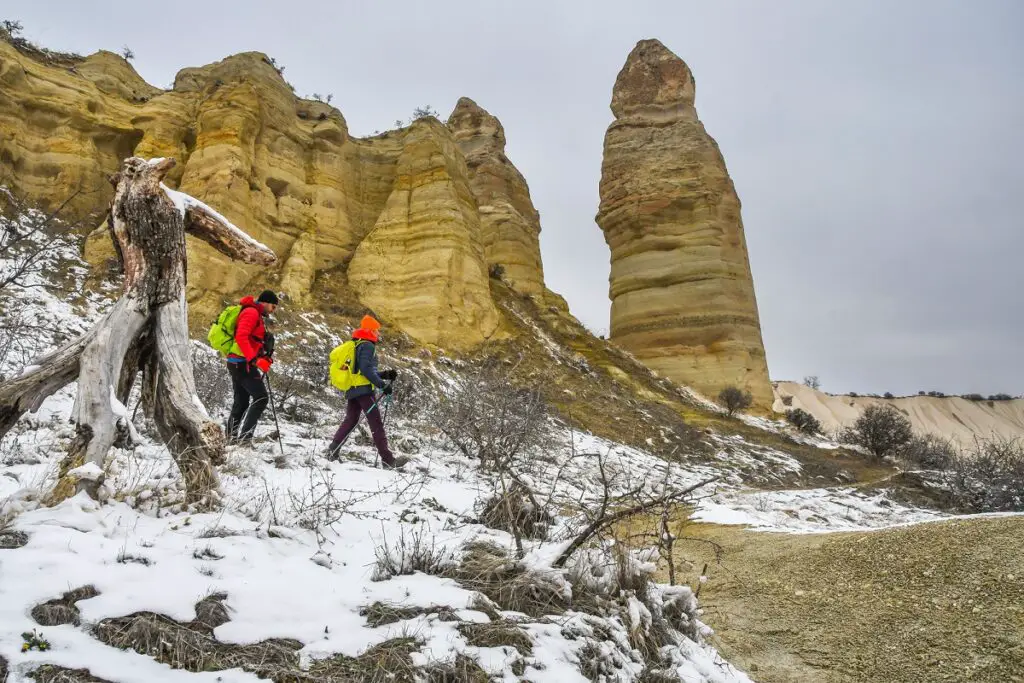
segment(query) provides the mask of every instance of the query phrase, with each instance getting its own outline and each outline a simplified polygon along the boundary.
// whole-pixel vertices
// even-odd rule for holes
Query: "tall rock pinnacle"
[[[469,170],[470,186],[478,203],[482,239],[488,264],[492,267],[501,265],[505,277],[520,293],[535,295],[545,292],[539,242],[540,222],[539,215],[532,202],[526,180],[505,155],[505,133],[500,121],[470,99],[463,97],[458,102],[447,123],[465,159]]]
[[[618,75],[610,106],[615,117],[605,136],[598,221],[611,251],[611,337],[657,372],[713,397],[725,386],[736,385],[752,392],[756,405],[770,407],[772,398],[738,197],[716,142],[708,135],[696,114],[694,77],[687,65],[656,39],[638,42]]]

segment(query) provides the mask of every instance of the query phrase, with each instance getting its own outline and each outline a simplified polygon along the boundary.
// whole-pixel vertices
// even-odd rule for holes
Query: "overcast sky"
[[[275,56],[300,94],[331,93],[355,135],[369,135],[429,103],[446,118],[460,96],[468,95],[504,122],[510,158],[526,176],[543,224],[542,247],[547,284],[567,298],[575,315],[597,332],[607,331],[609,253],[596,222],[603,135],[612,118],[608,105],[615,76],[637,39],[656,37],[689,63],[696,77],[698,114],[720,145],[740,195],[770,372],[774,380],[819,374],[826,390],[911,393],[921,389],[1023,393],[1024,231],[1019,208],[1024,185],[1024,3],[1019,0],[729,1],[603,1],[325,2],[81,0],[4,0],[0,14],[23,21],[27,37],[51,48],[83,53],[131,46],[136,68],[152,84],[166,87],[180,68],[208,63],[238,51],[259,50]]]

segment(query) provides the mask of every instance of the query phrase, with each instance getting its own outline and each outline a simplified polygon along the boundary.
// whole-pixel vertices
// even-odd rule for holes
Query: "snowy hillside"
[[[932,519],[939,515],[898,504],[883,493],[863,494],[844,487],[769,492],[750,489],[751,482],[778,483],[802,472],[802,463],[790,454],[736,433],[702,432],[699,457],[674,447],[667,456],[653,451],[667,433],[656,421],[648,425],[650,452],[581,432],[549,413],[535,426],[541,438],[522,440],[506,431],[498,441],[524,446],[516,459],[486,461],[437,422],[437,395],[460,401],[478,400],[487,390],[469,383],[475,371],[469,362],[410,351],[393,359],[404,370],[387,426],[394,450],[412,459],[403,472],[377,469],[370,439],[357,433],[334,464],[321,457],[340,417],[337,398],[323,385],[304,393],[280,383],[279,435],[268,409],[253,448],[235,448],[219,469],[222,507],[209,512],[187,507],[178,470],[134,396],[126,403],[141,446],[111,452],[98,502],[83,493],[49,506],[48,497],[75,429],[68,421],[76,390],[70,386],[21,419],[0,445],[0,682],[27,681],[552,681],[749,681],[748,677],[720,658],[692,590],[705,580],[674,542],[691,506],[698,519],[787,531],[864,529]],[[9,378],[35,355],[87,327],[110,303],[102,296],[84,293],[85,270],[70,242],[51,252],[42,268],[6,296],[0,312],[0,373]],[[195,344],[200,393],[214,417],[223,418],[227,387],[222,369],[206,347]],[[339,337],[315,315],[297,316],[279,342],[309,349],[329,348]],[[318,354],[274,366],[282,382],[302,371],[317,376]],[[586,529],[632,505],[645,511],[585,536]],[[490,416],[486,399],[459,419],[474,421]],[[554,355],[569,356],[552,338],[544,338]],[[676,585],[664,582],[669,557]]]
[[[686,487],[715,474],[709,467],[674,468],[658,458],[547,422],[544,428],[554,439],[521,476],[544,501],[546,530],[526,540],[519,560],[512,534],[481,523],[496,489],[495,477],[424,422],[400,416],[401,391],[389,427],[395,449],[413,458],[405,473],[377,469],[369,442],[357,435],[345,449],[343,462],[329,463],[321,456],[337,415],[312,395],[319,421],[300,419],[309,412],[282,410],[280,441],[261,439],[255,448],[236,448],[220,471],[223,508],[208,513],[188,509],[176,467],[146,416],[132,412],[141,446],[112,452],[98,503],[82,493],[49,507],[44,504],[75,428],[68,421],[76,391],[72,385],[23,418],[5,439],[0,454],[0,665],[9,683],[30,680],[130,681],[381,680],[633,680],[656,669],[692,681],[747,681],[706,646],[691,587],[653,584],[651,551],[615,553],[583,548],[558,570],[551,565],[586,521],[579,511],[595,505],[595,495],[623,496],[638,481],[651,491]],[[86,328],[107,305],[101,297],[82,298],[84,271],[69,245],[4,302],[0,324],[7,335],[2,370],[8,377],[37,353]],[[441,364],[424,369],[442,385],[456,383]],[[47,333],[25,334],[24,319],[45,320]]]

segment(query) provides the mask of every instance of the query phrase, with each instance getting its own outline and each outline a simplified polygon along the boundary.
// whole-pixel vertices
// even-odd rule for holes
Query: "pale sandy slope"
[[[923,396],[889,399],[829,395],[795,382],[778,382],[774,384],[775,394],[774,410],[780,412],[793,408],[802,408],[816,417],[827,431],[851,424],[867,406],[877,403],[892,405],[905,413],[910,419],[916,431],[936,434],[970,444],[977,437],[988,438],[994,435],[1007,438],[1024,437],[1024,400],[998,401],[971,401],[957,397],[940,398]],[[793,397],[790,407],[784,404],[783,397]]]

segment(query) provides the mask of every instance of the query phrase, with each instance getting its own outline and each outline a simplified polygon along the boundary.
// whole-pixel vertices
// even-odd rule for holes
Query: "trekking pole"
[[[264,374],[264,379],[266,384],[273,417],[278,436],[278,442],[281,455],[284,458],[283,437],[280,428],[271,384],[268,372]]]

